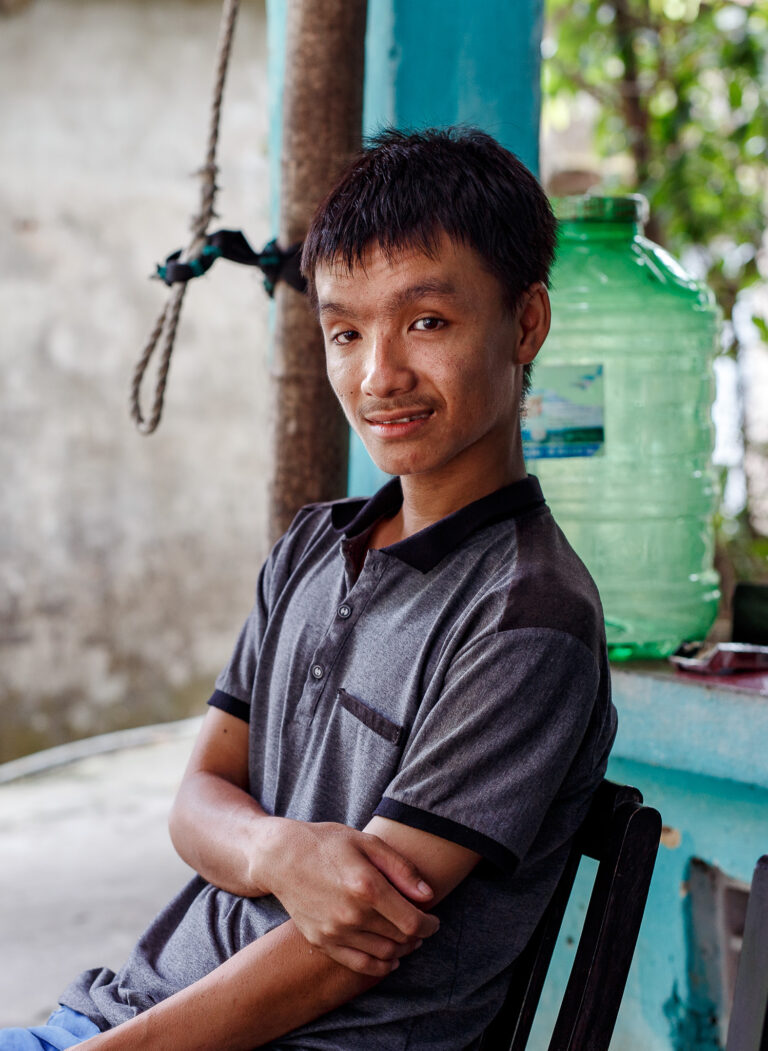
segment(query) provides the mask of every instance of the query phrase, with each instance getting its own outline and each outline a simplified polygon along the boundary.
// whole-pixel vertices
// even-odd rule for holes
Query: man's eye
[[[445,324],[444,320],[434,317],[425,317],[417,320],[412,327],[418,331],[433,331],[442,328]]]
[[[333,342],[339,345],[346,345],[358,338],[358,333],[354,330],[344,330],[344,331],[336,333],[332,336],[332,342]]]

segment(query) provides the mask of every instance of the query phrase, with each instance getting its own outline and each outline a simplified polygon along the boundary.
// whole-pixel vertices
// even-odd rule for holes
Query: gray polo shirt
[[[530,476],[476,502],[402,542],[380,550],[366,550],[374,523],[397,510],[403,498],[396,479],[368,501],[351,500],[305,507],[275,548],[261,573],[255,603],[210,703],[250,722],[249,789],[270,813],[308,821],[336,821],[361,829],[375,813],[438,835],[481,853],[482,862],[438,908],[441,930],[374,989],[270,1046],[296,1049],[464,1049],[472,1046],[503,996],[506,971],[535,926],[564,863],[567,846],[603,773],[615,730],[601,609],[595,586],[550,515],[536,480]],[[87,971],[61,999],[104,1027],[117,1024],[205,974],[250,941],[287,919],[275,898],[242,899],[215,888],[196,877],[151,925],[122,971]]]

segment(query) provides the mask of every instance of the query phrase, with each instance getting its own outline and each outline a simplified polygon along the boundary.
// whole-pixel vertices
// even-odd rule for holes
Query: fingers
[[[389,881],[394,886],[403,894],[421,903],[427,904],[434,896],[432,889],[422,877],[416,866],[407,858],[398,852],[377,836],[366,834],[364,852]]]
[[[422,911],[417,905],[425,905],[435,897],[431,888],[424,884],[415,866],[379,837],[332,823],[310,824],[297,823],[291,830],[295,840],[301,832],[302,849],[290,851],[290,879],[271,886],[307,941],[337,961],[361,973],[379,976],[391,969],[392,960],[413,950],[417,942],[435,933],[440,926],[437,918]]]
[[[400,962],[400,957],[382,959],[374,955],[369,954],[359,949],[346,946],[330,946],[323,949],[327,956],[348,969],[358,973],[376,977],[384,977],[396,970]]]
[[[364,931],[350,936],[347,944],[324,947],[323,951],[332,958],[352,970],[362,973],[377,976],[384,976],[396,969],[401,958],[420,948],[423,943],[421,939],[409,939],[403,944]]]
[[[350,933],[344,942],[344,948],[354,949],[378,960],[389,962],[407,955],[420,948],[423,943],[422,939],[408,939],[403,943],[363,931]]]
[[[377,915],[392,925],[396,932],[391,934],[389,929],[380,927],[378,919],[372,924],[369,918],[365,925],[365,929],[374,931],[401,942],[406,939],[423,939],[436,933],[440,925],[436,916],[423,912],[409,901],[376,869],[351,877],[349,887],[351,893],[372,911],[371,916]]]

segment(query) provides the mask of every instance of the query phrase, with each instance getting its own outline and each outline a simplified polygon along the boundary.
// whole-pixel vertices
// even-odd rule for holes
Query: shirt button
[[[324,670],[322,666],[318,664],[312,665],[311,673],[314,678],[318,680],[322,678],[324,674]]]
[[[351,614],[352,611],[350,606],[346,604],[342,604],[338,610],[338,616],[344,619],[348,618]]]

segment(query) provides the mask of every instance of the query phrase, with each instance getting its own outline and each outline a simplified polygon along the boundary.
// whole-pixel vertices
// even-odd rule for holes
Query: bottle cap
[[[611,197],[587,195],[571,196],[552,199],[552,203],[556,217],[560,220],[577,220],[645,223],[649,215],[649,206],[646,198],[638,193]]]

